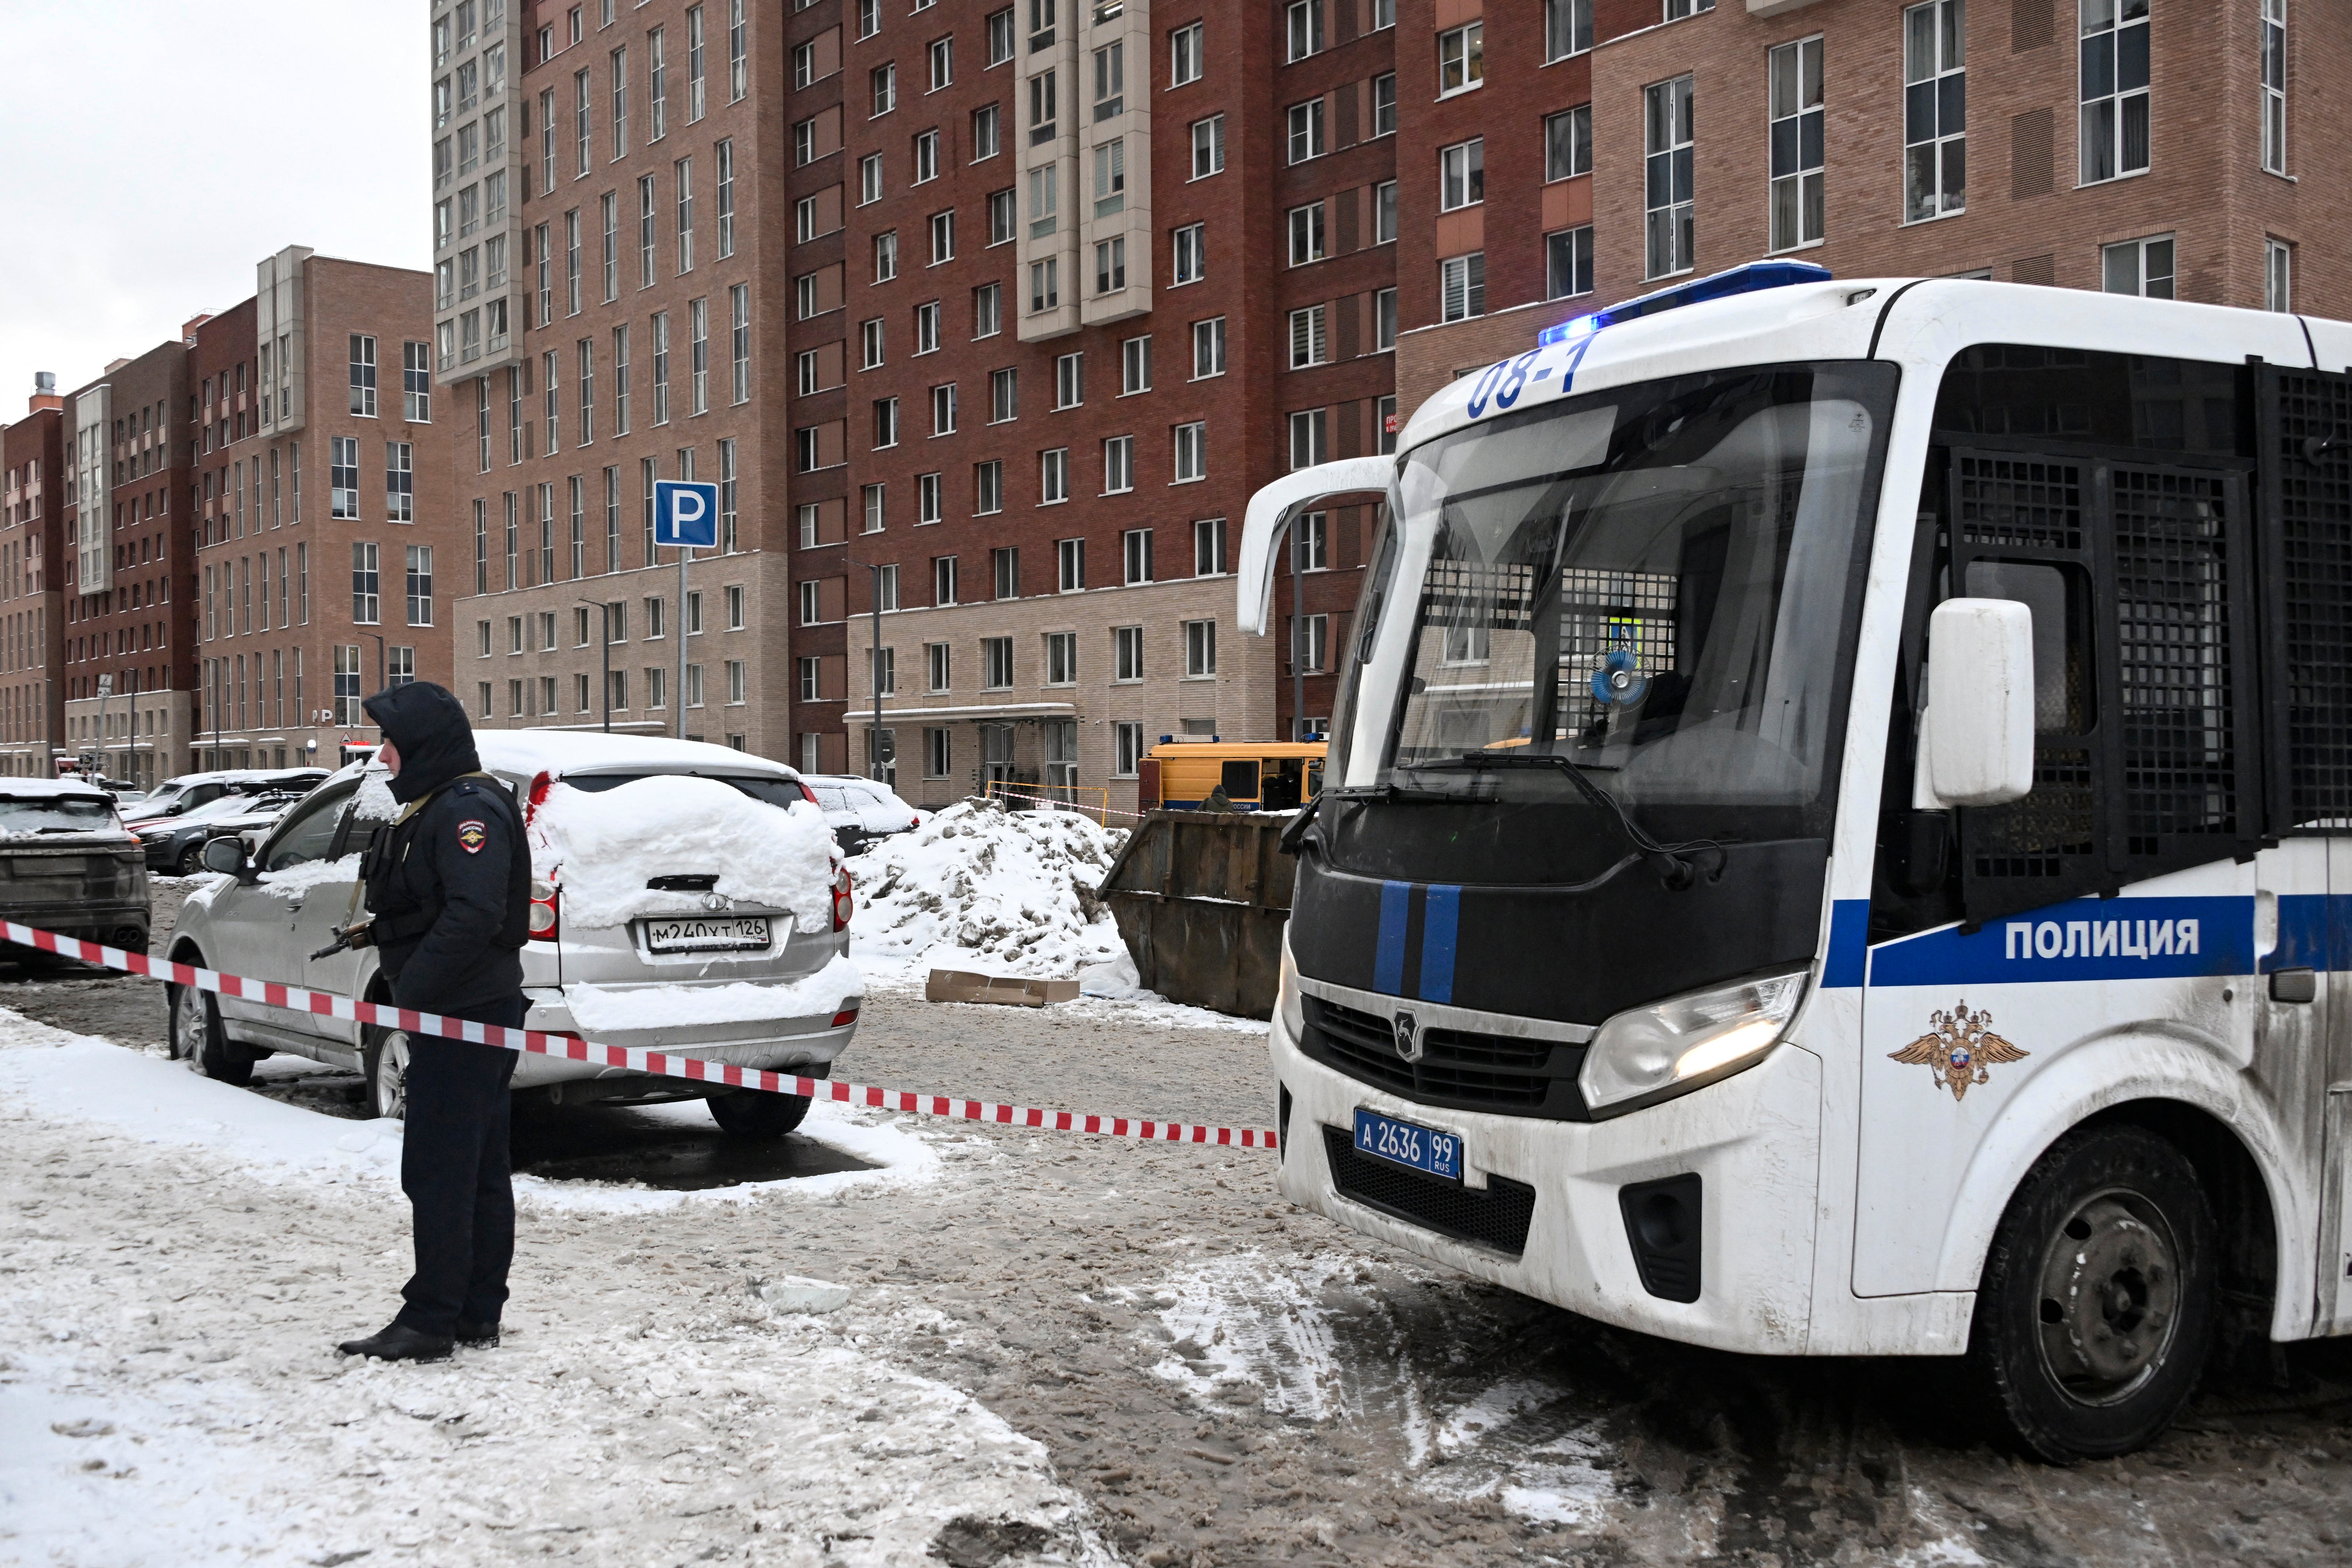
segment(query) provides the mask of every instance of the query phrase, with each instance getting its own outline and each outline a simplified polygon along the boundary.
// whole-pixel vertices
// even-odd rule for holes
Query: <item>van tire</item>
[[[187,986],[174,985],[168,987],[169,1040],[173,1057],[192,1061],[206,1077],[240,1088],[250,1083],[256,1058],[251,1051],[226,1037],[214,994]],[[202,965],[200,953],[182,958],[182,962]]]
[[[2217,1279],[2215,1222],[2192,1165],[2174,1144],[2138,1126],[2112,1124],[2074,1130],[2053,1144],[2019,1184],[1996,1231],[1978,1291],[1967,1362],[1969,1376],[1997,1434],[2032,1457],[2061,1466],[2133,1452],[2159,1436],[2194,1394],[2213,1331]]]
[[[712,1095],[706,1102],[715,1122],[731,1138],[769,1142],[793,1131],[803,1121],[811,1106],[810,1097],[740,1089]]]

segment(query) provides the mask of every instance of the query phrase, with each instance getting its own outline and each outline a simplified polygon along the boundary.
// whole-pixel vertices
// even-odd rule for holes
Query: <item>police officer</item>
[[[371,844],[362,869],[372,921],[367,930],[398,1007],[518,1027],[526,1012],[519,951],[528,936],[530,864],[520,813],[507,786],[481,771],[467,712],[448,689],[421,680],[389,689],[366,700],[364,710],[383,733],[378,759],[391,772],[390,790],[404,809]],[[392,1360],[444,1360],[457,1344],[495,1346],[514,1246],[514,1213],[509,1167],[508,1086],[517,1058],[506,1048],[421,1034],[410,1037],[402,1184],[413,1205],[415,1273],[404,1288],[404,1306],[383,1331],[339,1345],[341,1352]]]

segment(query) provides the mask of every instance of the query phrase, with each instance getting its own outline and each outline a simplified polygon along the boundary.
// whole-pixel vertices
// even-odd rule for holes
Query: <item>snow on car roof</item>
[[[13,797],[17,799],[95,796],[110,801],[114,798],[97,786],[77,779],[64,778],[0,777],[0,797]]]
[[[525,775],[545,771],[560,776],[567,773],[642,767],[656,771],[763,774],[782,778],[798,778],[798,772],[783,764],[723,745],[661,737],[542,730],[497,731],[475,731],[476,748],[486,768]]]

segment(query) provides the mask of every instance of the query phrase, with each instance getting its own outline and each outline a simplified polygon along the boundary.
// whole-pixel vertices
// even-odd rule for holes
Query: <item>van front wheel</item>
[[[2156,1439],[2194,1393],[2212,1332],[2216,1268],[2213,1218],[2192,1166],[2172,1143],[2137,1126],[2106,1126],[2071,1132],[2044,1153],[2012,1196],[1988,1257],[1975,1308],[1969,1360],[1973,1378],[1997,1424],[2020,1447],[2048,1462],[2063,1464],[2131,1452]]]

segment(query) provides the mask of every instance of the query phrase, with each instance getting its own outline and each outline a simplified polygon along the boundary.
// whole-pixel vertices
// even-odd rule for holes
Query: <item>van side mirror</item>
[[[241,841],[233,836],[209,839],[203,848],[201,858],[203,865],[209,870],[231,875],[242,881],[248,879],[247,857]]]
[[[1914,805],[1918,809],[1996,805],[2021,799],[2033,784],[2035,694],[2031,611],[2025,604],[2005,599],[1954,598],[1938,605],[1930,616],[1927,711],[1923,715]]]

